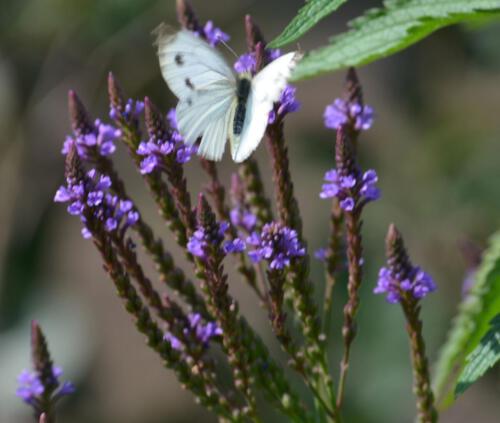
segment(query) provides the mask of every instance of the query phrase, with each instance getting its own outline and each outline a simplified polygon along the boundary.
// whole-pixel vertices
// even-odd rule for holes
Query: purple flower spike
[[[305,250],[299,242],[297,232],[276,222],[264,225],[261,233],[253,232],[247,239],[247,243],[254,248],[249,252],[249,256],[253,262],[258,262],[263,260],[268,261],[270,269],[280,270],[290,265],[291,259],[305,255]]]
[[[428,294],[436,290],[436,285],[431,276],[419,267],[412,265],[407,254],[401,235],[394,225],[390,225],[386,240],[387,260],[387,265],[381,268],[379,272],[377,284],[373,291],[376,294],[386,294],[386,300],[390,303],[399,303],[403,301],[417,301],[423,298]]]

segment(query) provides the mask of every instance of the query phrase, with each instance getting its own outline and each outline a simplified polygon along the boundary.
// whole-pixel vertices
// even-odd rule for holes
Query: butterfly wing
[[[193,91],[209,88],[214,83],[224,81],[234,86],[235,78],[232,70],[228,65],[220,52],[192,32],[185,29],[172,33],[167,26],[163,25],[156,29],[158,53],[162,75],[173,93],[180,99],[184,99]]]
[[[229,120],[232,105],[235,99],[235,88],[236,82],[233,72],[219,52],[193,33],[184,29],[173,34],[166,26],[161,26],[157,31],[158,56],[163,77],[174,94],[180,99],[176,109],[179,131],[184,138],[185,142],[192,146],[200,136],[202,139],[198,153],[207,158],[214,160],[221,160],[228,134]]]
[[[293,52],[282,56],[270,63],[253,78],[250,93],[247,100],[245,119],[240,137],[231,137],[231,149],[232,157],[235,162],[241,162],[248,158],[261,141],[267,126],[269,114],[273,107],[273,105],[279,98],[293,69],[302,56],[302,54],[297,52]]]

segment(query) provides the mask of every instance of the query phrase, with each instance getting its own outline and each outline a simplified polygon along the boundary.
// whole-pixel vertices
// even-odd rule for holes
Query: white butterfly
[[[187,144],[192,145],[202,136],[198,152],[201,156],[213,160],[220,160],[224,152],[226,141],[230,140],[232,158],[236,162],[243,162],[256,149],[264,134],[273,105],[279,98],[293,69],[302,56],[299,52],[288,53],[271,62],[252,79],[250,75],[236,75],[220,53],[201,38],[190,31],[183,29],[173,34],[164,25],[158,29],[157,43],[160,65],[163,77],[172,91],[179,99],[176,112],[179,131]]]

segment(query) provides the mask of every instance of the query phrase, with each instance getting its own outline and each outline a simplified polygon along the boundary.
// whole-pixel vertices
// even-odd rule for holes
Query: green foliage
[[[500,14],[500,0],[386,0],[383,8],[370,10],[350,23],[351,29],[341,35],[334,37],[329,45],[313,50],[307,54],[298,65],[292,77],[295,81],[312,77],[346,67],[366,64],[399,51],[423,38],[442,27],[467,20],[483,18],[492,14]]]
[[[491,237],[489,246],[484,254],[482,262],[476,273],[474,284],[469,293],[460,304],[458,314],[455,319],[447,340],[442,349],[436,368],[436,372],[434,380],[434,388],[439,408],[444,408],[452,403],[454,398],[453,393],[455,382],[465,364],[465,359],[479,344],[482,338],[489,329],[489,323],[500,311],[500,231]]]
[[[269,44],[270,47],[275,48],[283,46],[296,40],[302,36],[322,19],[338,9],[338,8],[348,0],[308,0],[295,17],[287,26],[282,33]]]
[[[481,340],[479,345],[474,350],[466,359],[467,363],[459,378],[455,391],[455,397],[461,394],[490,368],[494,366],[500,359],[500,314],[497,314],[494,319],[490,322],[491,328]]]

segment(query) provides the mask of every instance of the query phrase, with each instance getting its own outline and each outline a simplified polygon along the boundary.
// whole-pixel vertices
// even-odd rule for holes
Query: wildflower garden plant
[[[109,116],[94,120],[77,93],[70,90],[68,100],[72,132],[65,140],[61,151],[65,158],[64,180],[53,200],[66,206],[67,212],[80,220],[82,237],[92,242],[102,258],[104,269],[137,330],[145,336],[147,346],[156,352],[164,366],[174,372],[182,386],[191,392],[197,402],[225,422],[266,421],[262,410],[271,406],[289,422],[343,422],[344,397],[356,395],[349,381],[351,357],[358,335],[357,313],[363,305],[359,287],[365,283],[391,307],[400,307],[406,328],[418,423],[437,422],[439,413],[499,359],[500,237],[493,236],[457,315],[433,373],[427,356],[420,310],[422,302],[439,287],[439,282],[412,260],[396,224],[389,225],[385,241],[386,263],[381,264],[377,283],[365,279],[364,273],[363,224],[365,208],[382,199],[376,169],[363,169],[358,161],[358,151],[363,149],[363,134],[372,127],[378,115],[364,99],[355,67],[398,51],[445,25],[500,12],[500,2],[491,0],[455,1],[387,0],[382,8],[369,11],[354,21],[350,29],[326,46],[306,53],[270,114],[264,140],[273,172],[274,200],[264,189],[259,163],[252,157],[235,166],[231,181],[220,180],[216,163],[197,156],[197,145],[187,146],[178,127],[175,109],[159,110],[150,98],[128,99],[113,72],[108,76]],[[324,109],[324,126],[331,130],[331,167],[324,169],[324,181],[317,183],[318,205],[330,209],[328,245],[311,252],[304,230],[289,164],[285,125],[303,107],[294,96],[300,88],[296,81],[347,68],[344,93],[332,93],[332,100]],[[56,420],[55,402],[79,389],[70,382],[61,382],[62,369],[53,364],[41,327],[33,321],[31,336],[33,368],[20,373],[17,395],[33,408],[36,421],[50,423]],[[251,16],[244,18],[248,50],[234,62],[235,73],[255,73],[282,54],[283,47],[296,41],[319,21],[342,5],[347,0],[309,0],[279,37],[269,44]],[[116,149],[125,148],[157,206],[160,215],[195,274],[194,280],[175,262],[168,245],[143,217],[140,205],[133,200],[113,161]],[[247,284],[255,295],[286,358],[278,359],[243,314],[228,288],[237,283]],[[218,49],[231,38],[211,20],[202,25],[188,2],[176,0],[179,24]],[[198,192],[188,190],[185,166],[201,166],[209,183]],[[325,284],[312,280],[309,270],[313,258],[323,263]],[[157,276],[148,275],[143,267],[141,249],[156,263]],[[336,334],[331,323],[334,308],[342,308],[341,332]],[[329,348],[335,348],[341,356],[340,364],[331,362]],[[235,266],[241,280],[229,278],[225,268]],[[347,292],[344,305],[335,293]],[[220,376],[229,367],[230,383]],[[213,350],[222,351],[223,359],[214,359]],[[319,304],[314,293],[324,288]],[[297,375],[304,387],[291,382]],[[401,416],[400,421],[410,421],[412,416]]]

